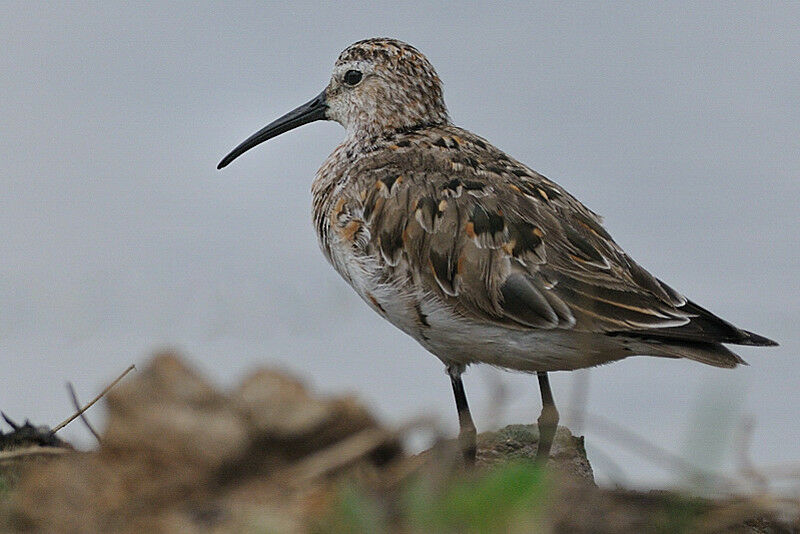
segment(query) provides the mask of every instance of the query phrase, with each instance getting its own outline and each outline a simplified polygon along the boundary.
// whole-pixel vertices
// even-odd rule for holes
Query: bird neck
[[[379,128],[348,128],[346,136],[343,144],[355,151],[367,151],[391,142],[399,136],[405,135],[429,128],[445,126],[451,124],[446,114],[444,117],[433,119],[428,118],[404,125],[386,126]]]

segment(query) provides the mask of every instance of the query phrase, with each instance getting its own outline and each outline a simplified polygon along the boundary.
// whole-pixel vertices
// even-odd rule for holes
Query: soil
[[[0,527],[9,532],[124,532],[398,532],[800,532],[800,522],[769,498],[749,496],[705,499],[668,491],[645,492],[597,487],[581,438],[560,426],[546,470],[533,465],[538,435],[535,425],[513,425],[479,436],[478,465],[466,469],[454,441],[442,440],[420,455],[408,455],[402,447],[403,432],[384,427],[354,396],[320,397],[309,391],[299,379],[266,368],[249,375],[233,391],[221,391],[174,353],[161,353],[144,368],[113,388],[105,400],[109,414],[96,451],[76,452],[43,427],[19,425],[0,437]]]

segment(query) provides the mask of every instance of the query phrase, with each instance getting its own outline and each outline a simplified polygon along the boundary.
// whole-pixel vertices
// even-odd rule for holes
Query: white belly
[[[340,244],[332,247],[329,260],[335,269],[370,307],[401,330],[419,340],[420,330],[424,325],[420,323],[420,318],[416,307],[419,297],[413,287],[409,287],[403,284],[382,282],[386,277],[382,277],[384,265],[375,259],[368,256],[356,255],[352,247]]]

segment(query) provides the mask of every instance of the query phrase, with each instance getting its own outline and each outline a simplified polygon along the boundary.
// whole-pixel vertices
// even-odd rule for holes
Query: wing
[[[448,302],[459,314],[515,328],[568,329],[590,332],[671,332],[670,338],[679,335],[695,316],[714,316],[687,302],[685,298],[647,272],[624,253],[603,228],[599,217],[554,183],[469,132],[453,127],[429,129],[390,140],[389,150],[375,151],[376,157],[365,156],[351,167],[348,180],[358,180],[363,223],[368,230],[367,253],[380,258],[391,279],[404,279]],[[710,319],[702,327],[683,331],[689,340],[714,341]]]

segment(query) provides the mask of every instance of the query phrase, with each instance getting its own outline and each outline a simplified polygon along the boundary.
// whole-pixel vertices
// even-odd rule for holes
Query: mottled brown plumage
[[[330,84],[319,97],[261,130],[234,150],[221,166],[251,147],[286,130],[317,119],[336,120],[346,128],[346,139],[321,166],[312,185],[314,222],[323,252],[336,269],[374,310],[413,337],[445,363],[452,377],[460,415],[469,414],[459,376],[467,364],[479,362],[539,373],[547,410],[549,391],[545,372],[587,367],[638,354],[686,358],[721,367],[733,367],[744,361],[721,344],[772,345],[773,341],[737,328],[693,303],[634,263],[603,228],[600,217],[584,206],[563,188],[497,149],[487,141],[450,123],[439,79],[429,61],[412,46],[392,39],[370,39],[350,45],[337,59]],[[462,417],[462,434],[470,432],[471,419]],[[555,407],[542,424],[554,425]]]

